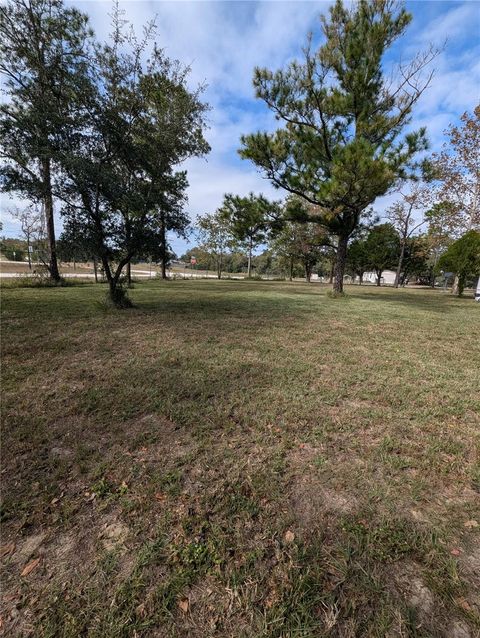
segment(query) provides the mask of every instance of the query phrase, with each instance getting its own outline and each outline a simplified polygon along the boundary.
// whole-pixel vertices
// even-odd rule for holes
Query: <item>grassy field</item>
[[[105,288],[91,284],[54,289],[3,289],[2,565],[4,590],[2,628],[8,636],[116,638],[125,637],[251,638],[352,637],[360,636],[473,638],[480,635],[480,341],[480,308],[470,300],[458,300],[437,291],[349,287],[347,299],[333,300],[320,285],[261,282],[174,281],[138,283],[130,294],[136,306],[132,311],[112,312],[102,302]]]

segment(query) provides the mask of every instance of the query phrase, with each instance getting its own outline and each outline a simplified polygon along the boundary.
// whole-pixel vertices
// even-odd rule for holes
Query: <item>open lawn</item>
[[[134,285],[134,310],[113,312],[102,303],[105,287],[88,284],[56,289],[3,289],[2,559],[4,592],[2,618],[4,635],[46,637],[281,638],[366,636],[472,638],[480,635],[480,307],[470,299],[458,300],[438,291],[348,287],[348,299],[331,299],[321,285],[239,281],[152,281]]]

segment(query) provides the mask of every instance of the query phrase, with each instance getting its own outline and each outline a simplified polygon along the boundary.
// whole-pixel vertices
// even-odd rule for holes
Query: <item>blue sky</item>
[[[178,0],[169,2],[130,0],[119,4],[139,33],[144,22],[156,17],[159,44],[170,56],[192,66],[191,83],[205,82],[208,86],[204,97],[212,107],[207,137],[213,150],[206,159],[191,159],[186,166],[190,183],[188,209],[192,217],[215,210],[220,205],[224,192],[245,194],[253,190],[278,199],[283,196],[259,175],[254,166],[238,157],[237,151],[241,134],[263,129],[272,130],[277,125],[268,109],[254,97],[251,80],[254,65],[277,69],[300,54],[308,31],[319,34],[319,14],[328,10],[329,2],[277,1],[260,2],[236,1],[211,2]],[[436,73],[431,85],[416,106],[412,127],[426,125],[433,150],[439,149],[444,141],[444,131],[450,123],[456,123],[463,112],[474,108],[480,101],[480,2],[473,0],[464,2],[424,0],[405,3],[414,17],[405,37],[395,45],[389,56],[392,61],[407,60],[430,44],[446,47],[434,62]],[[71,3],[87,13],[98,38],[105,39],[109,31],[110,1],[79,0]],[[20,201],[12,202],[2,197],[2,217],[4,221],[4,234],[11,236],[18,234],[18,228],[8,216],[7,207]],[[390,195],[376,201],[375,208],[380,214],[395,196]],[[180,255],[188,245],[172,236],[171,244]]]

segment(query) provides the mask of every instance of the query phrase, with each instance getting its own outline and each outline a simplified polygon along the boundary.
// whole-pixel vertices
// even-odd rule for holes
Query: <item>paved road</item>
[[[166,272],[170,278],[173,274],[177,278],[191,278],[195,279],[199,278],[201,279],[206,278],[217,279],[217,276],[212,274],[190,273],[177,272]],[[142,270],[132,270],[132,276],[135,278],[156,278],[156,273]],[[18,273],[7,272],[0,272],[0,278],[11,278],[33,276],[27,271]],[[61,276],[67,278],[79,278],[83,279],[88,278],[94,278],[94,273],[66,273]],[[245,278],[242,276],[229,275],[229,278],[241,280]]]

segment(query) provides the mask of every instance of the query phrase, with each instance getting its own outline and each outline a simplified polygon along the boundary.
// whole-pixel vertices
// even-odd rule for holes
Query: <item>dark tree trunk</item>
[[[167,279],[167,253],[166,236],[165,219],[163,213],[161,214],[160,233],[160,238],[162,259],[161,260],[161,278],[165,280]]]
[[[43,198],[49,253],[49,267],[50,276],[54,281],[59,282],[61,278],[59,272],[56,251],[56,246],[54,222],[53,200],[51,184],[50,159],[46,158],[42,160],[42,176],[44,192]]]
[[[93,257],[93,264],[94,272],[95,282],[98,283],[98,271],[97,258],[95,257]]]
[[[129,265],[132,255],[129,255],[121,260],[117,266],[114,275],[112,272],[108,259],[105,255],[102,255],[102,263],[107,281],[109,285],[109,296],[112,303],[114,305],[118,308],[127,308],[132,307],[132,304],[126,295],[124,290],[118,285],[122,270],[125,266]]]
[[[376,285],[379,286],[381,285],[381,281],[382,273],[384,271],[377,271],[377,278]]]
[[[27,251],[29,270],[33,269],[32,268],[31,259],[31,253],[30,249],[31,245],[30,242],[30,238],[27,234]]]
[[[251,276],[252,255],[252,244],[253,242],[251,237],[249,240],[248,258],[247,271],[247,277],[250,278]]]
[[[402,239],[401,243],[401,247],[399,259],[394,283],[394,287],[397,288],[399,287],[401,274],[403,263],[405,251],[406,241],[405,239]]]
[[[364,275],[363,271],[361,274],[360,272],[359,279],[359,285],[362,285],[363,281],[363,273]]]
[[[306,282],[309,283],[310,283],[311,279],[312,269],[309,264],[305,264],[305,274]]]
[[[131,278],[131,264],[129,261],[126,266],[126,273],[127,285],[130,286],[132,281]]]
[[[457,286],[455,294],[460,298],[463,294],[466,282],[466,276],[464,273],[460,273],[462,274],[456,276],[457,282]]]
[[[343,283],[346,264],[347,251],[348,241],[348,236],[340,236],[338,242],[334,272],[334,276],[333,287],[334,292],[339,294],[343,293]]]

